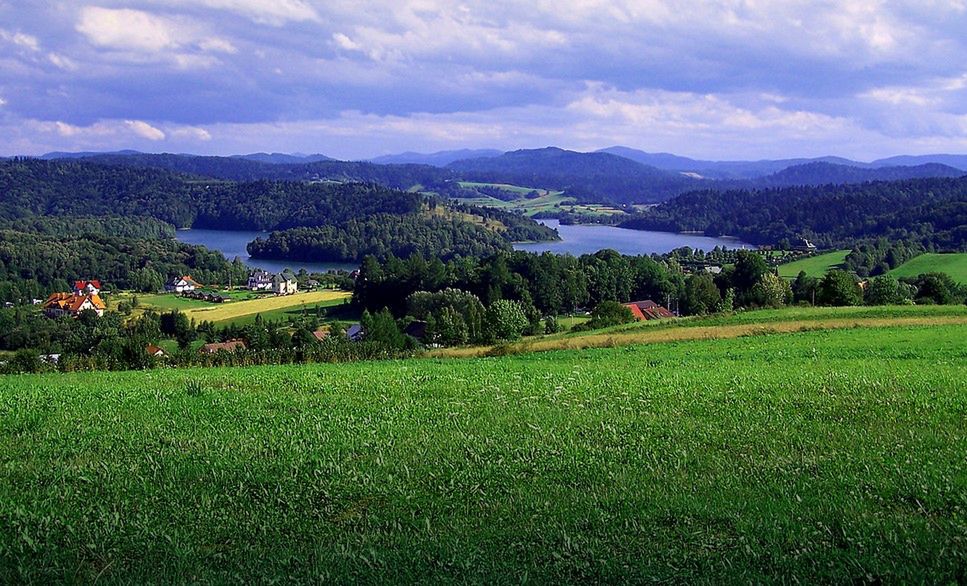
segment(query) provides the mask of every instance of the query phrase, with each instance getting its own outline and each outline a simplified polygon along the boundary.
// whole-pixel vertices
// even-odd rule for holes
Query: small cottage
[[[236,340],[238,339],[217,343],[210,343],[206,344],[199,349],[199,353],[204,354],[215,354],[221,351],[230,352],[247,349],[243,340]]]
[[[193,291],[198,288],[202,288],[202,285],[194,280],[190,275],[184,275],[186,276],[174,277],[165,285],[165,290],[169,292],[181,293]]]

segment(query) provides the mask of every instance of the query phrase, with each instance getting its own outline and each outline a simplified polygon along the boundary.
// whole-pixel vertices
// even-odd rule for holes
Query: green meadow
[[[948,274],[956,281],[962,284],[967,284],[967,253],[927,253],[918,256],[889,272],[896,277],[915,277],[921,274],[939,272]]]
[[[799,260],[779,265],[778,270],[780,276],[787,278],[793,279],[797,277],[800,271],[805,271],[808,276],[817,277],[822,277],[828,270],[841,267],[850,250],[839,250],[831,252],[809,257]]]
[[[735,339],[681,341],[467,359],[434,358],[349,364],[11,376],[0,378],[0,583],[367,582],[699,582],[714,583],[809,582],[963,583],[967,558],[967,323],[912,324],[746,335]]]

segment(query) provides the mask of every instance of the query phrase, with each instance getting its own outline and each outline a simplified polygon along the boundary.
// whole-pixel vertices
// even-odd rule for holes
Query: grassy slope
[[[827,253],[792,262],[780,265],[778,268],[780,276],[794,279],[800,271],[804,271],[810,276],[817,277],[821,277],[830,269],[840,267],[850,250],[839,250]]]
[[[941,272],[946,273],[959,283],[967,284],[967,253],[935,254],[931,253],[918,256],[889,272],[896,277],[915,277],[922,273]]]
[[[950,325],[801,333],[472,360],[433,360],[335,365],[8,377],[0,380],[0,582],[34,580],[227,581],[483,581],[648,581],[957,582],[967,566],[967,325]],[[200,380],[202,396],[188,396],[184,384]]]

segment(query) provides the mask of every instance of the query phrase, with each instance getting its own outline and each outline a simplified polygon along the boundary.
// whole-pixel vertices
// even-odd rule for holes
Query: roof
[[[72,293],[61,292],[50,295],[43,305],[44,309],[57,309],[74,313],[78,313],[87,300],[95,309],[102,310],[106,309],[106,305],[100,297],[96,294],[91,294],[79,295]]]
[[[320,341],[325,340],[329,335],[329,330],[317,330],[312,333],[315,338]]]
[[[281,274],[282,277],[287,280],[292,281],[296,281],[297,277],[294,272],[289,269],[285,269]]]
[[[98,280],[76,280],[74,286],[74,290],[80,290],[85,288],[90,285],[97,289],[102,289],[101,282]]]
[[[156,355],[165,353],[162,347],[153,344],[148,344],[146,348],[146,353],[152,356],[156,356]]]
[[[355,340],[359,338],[364,334],[364,330],[361,324],[357,323],[351,325],[346,331],[347,337],[351,340]]]
[[[646,320],[672,318],[676,316],[666,308],[657,304],[651,300],[644,300],[642,301],[636,301],[626,304],[632,311],[635,315],[636,319],[644,319]],[[637,317],[639,312],[642,318]],[[637,309],[638,313],[634,310]]]
[[[633,303],[629,303],[624,306],[629,308],[634,318],[639,321],[647,320],[648,319],[643,313],[639,307]]]
[[[229,340],[229,341],[217,343],[212,343],[206,344],[199,349],[200,353],[216,353],[219,351],[233,352],[240,349],[245,349],[246,346],[243,340]]]
[[[193,285],[197,287],[201,287],[202,285],[196,281],[189,275],[183,275],[185,276],[173,277],[168,283],[174,285],[184,280],[187,284]]]

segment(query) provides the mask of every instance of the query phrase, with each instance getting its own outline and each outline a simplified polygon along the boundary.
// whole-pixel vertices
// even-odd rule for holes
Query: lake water
[[[543,220],[540,222],[559,231],[562,241],[519,244],[514,244],[515,249],[533,252],[542,252],[547,251],[562,254],[569,253],[576,256],[597,252],[602,249],[610,248],[627,255],[639,255],[662,254],[684,246],[708,251],[719,245],[730,249],[755,247],[736,239],[726,238],[712,238],[698,235],[635,230],[599,225],[562,225],[556,220]]]
[[[708,251],[717,246],[732,248],[755,248],[738,240],[725,238],[712,238],[696,235],[633,230],[599,225],[560,225],[557,220],[542,220],[544,224],[558,230],[562,240],[553,242],[514,244],[514,249],[535,252],[547,251],[562,254],[568,253],[577,256],[608,248],[630,255],[662,254],[684,246]],[[286,268],[297,270],[303,268],[311,272],[323,272],[330,269],[352,270],[358,267],[354,264],[322,263],[252,259],[246,251],[247,243],[260,237],[265,238],[268,232],[193,229],[177,231],[176,239],[185,243],[203,245],[211,249],[221,251],[229,260],[238,257],[249,266],[262,268],[272,272],[279,272]]]

